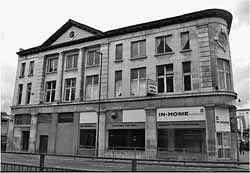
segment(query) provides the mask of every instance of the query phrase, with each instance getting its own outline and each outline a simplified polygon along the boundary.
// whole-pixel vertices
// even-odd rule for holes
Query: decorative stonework
[[[216,37],[215,35],[214,40],[218,43],[219,47],[220,47],[222,48],[224,52],[226,52],[226,48],[228,44],[228,40],[227,33],[225,29],[221,28],[216,34]]]

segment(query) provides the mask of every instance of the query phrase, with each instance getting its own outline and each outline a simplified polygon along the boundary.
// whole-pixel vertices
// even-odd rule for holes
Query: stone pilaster
[[[58,115],[57,113],[53,113],[52,116],[52,124],[51,128],[52,127],[51,131],[52,131],[50,135],[48,136],[51,136],[51,139],[50,144],[52,145],[49,145],[49,152],[54,153],[56,153],[56,148],[57,132],[57,119]]]
[[[151,107],[149,108],[145,108],[146,115],[145,130],[145,150],[146,158],[151,159],[152,157],[152,159],[156,158],[157,154],[157,134],[156,117],[156,108],[151,108]]]
[[[75,154],[76,155],[78,151],[79,146],[80,130],[79,132],[80,126],[79,128],[80,122],[80,114],[79,112],[75,112],[74,114],[73,129],[73,154]]]
[[[61,53],[60,52],[58,59],[57,75],[56,87],[55,100],[57,102],[61,102],[62,98],[62,86],[63,72],[64,62],[63,64],[64,60],[64,56],[63,55],[65,54]]]
[[[31,115],[31,121],[30,130],[29,145],[28,151],[32,153],[36,152],[35,151],[36,140],[37,128],[37,114],[33,113]]]
[[[214,106],[207,106],[205,107],[206,113],[206,140],[207,152],[208,160],[215,160],[217,156],[216,143],[216,135],[215,118],[215,110]]]
[[[82,90],[81,85],[83,79],[82,78],[82,69],[83,65],[82,67],[83,59],[83,49],[80,49],[78,57],[78,62],[77,66],[78,70],[76,81],[76,96],[75,100],[78,101],[82,100],[81,99],[81,88]]]
[[[10,115],[9,123],[8,127],[7,142],[7,149],[5,150],[10,151],[14,151],[14,140],[13,142],[14,138],[14,115]]]
[[[100,157],[104,157],[105,148],[106,148],[105,144],[106,128],[106,113],[104,112],[100,112],[99,121],[99,137],[98,141],[99,145],[98,151],[99,150],[98,152]]]
[[[108,60],[109,56],[108,52],[109,46],[108,44],[104,44],[102,45],[101,46],[101,50],[100,50],[102,53],[102,68],[101,85],[101,99],[106,99],[108,94]]]
[[[236,107],[230,107],[229,110],[230,119],[231,135],[231,141],[230,156],[232,160],[238,160],[239,158],[239,147],[237,141],[239,141],[239,139],[237,131],[238,128],[237,127],[236,110]]]

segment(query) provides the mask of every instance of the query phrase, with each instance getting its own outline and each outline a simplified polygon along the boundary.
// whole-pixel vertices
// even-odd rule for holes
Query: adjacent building
[[[1,112],[1,151],[6,151],[7,141],[8,129],[9,115],[5,112]]]
[[[236,113],[237,119],[237,127],[239,134],[240,139],[244,140],[245,141],[249,141],[249,126],[250,118],[249,109],[238,109]]]
[[[170,18],[149,22],[103,32],[72,20],[67,22],[43,43],[39,46],[17,52],[18,56],[18,65],[15,86],[8,137],[8,151],[44,152],[66,154],[94,155],[110,157],[165,158],[214,160],[219,159],[236,159],[236,113],[235,100],[238,95],[234,92],[229,40],[229,36],[232,19],[232,15],[227,11],[219,9],[210,9]]]

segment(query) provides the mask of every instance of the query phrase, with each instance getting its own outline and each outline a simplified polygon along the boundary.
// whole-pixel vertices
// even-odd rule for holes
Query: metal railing
[[[227,161],[198,161],[176,160],[155,159],[151,159],[122,158],[104,157],[87,156],[73,155],[64,155],[45,153],[40,153],[8,152],[1,152],[3,153],[14,154],[33,155],[40,156],[39,159],[39,166],[37,165],[22,164],[18,163],[13,163],[1,162],[1,171],[34,171],[32,172],[38,171],[42,172],[43,171],[47,172],[60,171],[76,171],[74,172],[83,171],[88,171],[86,170],[67,168],[53,167],[49,167],[45,166],[45,158],[50,156],[54,156],[58,159],[60,159],[65,158],[65,157],[74,159],[76,158],[89,159],[97,161],[97,160],[101,161],[105,161],[109,160],[113,163],[118,161],[122,161],[123,164],[129,164],[131,165],[130,170],[133,171],[137,171],[138,164],[139,165],[148,165],[171,166],[181,166],[188,167],[186,166],[195,167],[205,167],[228,168],[239,168],[239,165],[249,165],[249,162]]]

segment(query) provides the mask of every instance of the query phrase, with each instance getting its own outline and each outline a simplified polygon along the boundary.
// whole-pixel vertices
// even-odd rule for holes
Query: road
[[[50,167],[71,168],[78,169],[88,171],[109,171],[107,172],[114,171],[131,171],[131,162],[126,161],[98,160],[89,159],[83,158],[71,158],[67,157],[49,156],[45,156],[45,167]],[[189,167],[169,165],[158,165],[150,163],[142,163],[138,162],[137,167],[137,171],[162,171],[167,172],[176,171],[180,172],[183,171],[187,171],[194,172],[192,171],[200,172],[204,171],[209,172],[236,172],[241,172],[243,171],[248,172],[249,169],[245,168],[219,168],[213,167],[209,168],[205,167]],[[10,154],[6,153],[1,153],[1,159],[3,162],[14,163],[19,163],[34,165],[39,165],[39,156],[33,155]],[[194,166],[198,166],[197,164]]]

